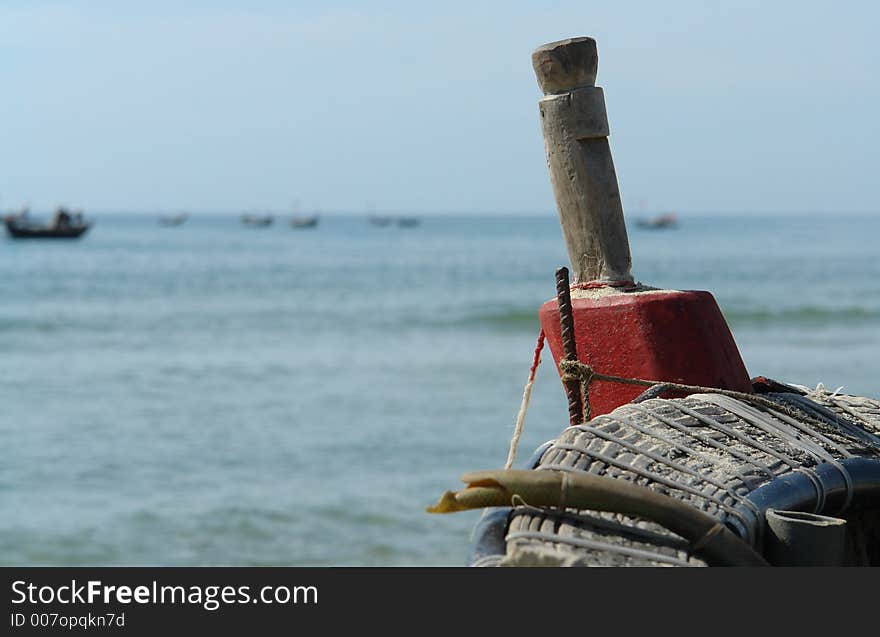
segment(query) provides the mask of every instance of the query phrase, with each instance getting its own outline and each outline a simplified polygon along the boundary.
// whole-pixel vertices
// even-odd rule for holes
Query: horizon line
[[[147,215],[180,214],[231,216],[247,214],[259,214],[281,216],[409,216],[417,215],[428,216],[511,216],[534,217],[557,216],[556,210],[445,210],[377,209],[364,210],[344,209],[330,209],[324,210],[309,208],[293,210],[269,209],[265,208],[223,209],[176,207],[172,208],[145,209],[106,207],[94,208],[70,207],[80,210],[84,213],[106,215]],[[818,215],[873,215],[880,214],[880,210],[742,210],[729,209],[693,210],[658,208],[633,212],[624,211],[624,217],[636,217],[672,213],[680,215],[747,215],[751,216],[760,215],[788,216],[795,215],[809,216]],[[56,208],[37,208],[30,211],[39,214],[51,214]],[[15,209],[3,210],[1,214],[11,214],[18,211]]]

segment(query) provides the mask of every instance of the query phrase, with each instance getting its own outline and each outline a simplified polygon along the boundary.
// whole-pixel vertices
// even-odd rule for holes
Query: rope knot
[[[559,364],[560,370],[563,372],[562,377],[563,382],[575,381],[580,384],[583,409],[582,417],[584,422],[589,421],[591,417],[591,413],[589,399],[589,388],[592,381],[597,374],[590,366],[577,360],[567,359],[562,359]]]
[[[588,365],[576,360],[564,359],[559,362],[560,369],[563,373],[561,379],[563,382],[572,381],[577,381],[588,384],[591,382],[595,373],[593,369]]]

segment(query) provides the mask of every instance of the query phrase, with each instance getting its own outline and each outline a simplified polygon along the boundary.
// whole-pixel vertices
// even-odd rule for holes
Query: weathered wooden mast
[[[615,171],[608,141],[609,130],[602,87],[595,87],[598,57],[595,39],[579,37],[546,44],[533,51],[532,60],[539,84],[545,95],[540,101],[540,111],[549,171],[560,220],[573,272],[573,283],[631,281],[631,257]]]

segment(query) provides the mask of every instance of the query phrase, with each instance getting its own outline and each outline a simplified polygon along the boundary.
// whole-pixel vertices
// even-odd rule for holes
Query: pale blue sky
[[[553,210],[537,114],[538,90],[530,64],[530,50],[544,42],[582,34],[597,38],[600,56],[598,84],[605,88],[612,134],[611,142],[626,210],[878,212],[880,69],[880,4],[865,2],[469,2],[151,2],[0,0],[0,209],[28,203],[40,210],[62,203],[91,210],[286,210],[297,200],[302,210],[358,211],[541,212]]]

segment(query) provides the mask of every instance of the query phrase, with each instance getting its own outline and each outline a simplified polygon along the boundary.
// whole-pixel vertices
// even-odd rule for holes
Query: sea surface
[[[156,215],[103,215],[80,242],[0,241],[0,564],[296,565],[464,565],[476,513],[432,517],[423,511],[465,471],[502,466],[538,332],[537,308],[555,293],[554,269],[567,261],[556,217],[424,216],[418,228],[374,227],[362,216],[324,216],[316,230],[294,230],[280,217],[271,228],[243,228],[237,216],[195,215],[182,227],[159,227]],[[731,325],[750,374],[871,396],[880,396],[880,216],[682,215],[680,228],[663,232],[629,228],[636,278],[657,287],[712,290]],[[538,374],[518,461],[521,467],[538,444],[555,436],[568,422],[565,398],[547,352]]]

